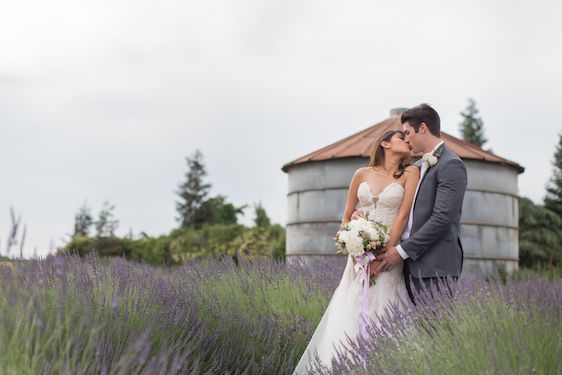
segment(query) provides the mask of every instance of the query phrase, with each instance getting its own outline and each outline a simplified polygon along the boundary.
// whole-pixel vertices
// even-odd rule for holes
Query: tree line
[[[95,220],[92,209],[85,204],[75,213],[74,229],[69,242],[58,252],[65,253],[76,253],[82,255],[95,251],[100,255],[113,256],[122,256],[127,258],[159,264],[171,265],[206,257],[232,256],[236,261],[239,257],[252,258],[266,256],[282,261],[285,257],[285,228],[278,224],[272,224],[261,202],[253,204],[254,215],[253,226],[247,227],[237,221],[249,205],[236,206],[224,195],[209,196],[211,184],[204,180],[207,175],[202,152],[197,149],[192,156],[186,158],[187,168],[183,181],[178,187],[176,205],[176,218],[178,226],[168,234],[153,238],[142,232],[140,238],[134,238],[132,234],[122,237],[114,235],[119,223],[115,218],[114,211],[115,206],[106,201]]]

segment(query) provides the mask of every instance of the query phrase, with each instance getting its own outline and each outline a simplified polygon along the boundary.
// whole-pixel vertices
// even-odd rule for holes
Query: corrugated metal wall
[[[517,182],[518,172],[511,166],[471,160],[465,160],[468,173],[468,186],[463,204],[462,229],[462,242],[465,254],[464,270],[468,272],[484,271],[489,273],[497,268],[498,264],[504,264],[508,271],[517,268],[518,262],[518,197]],[[332,239],[342,218],[349,183],[356,169],[367,165],[368,160],[363,158],[349,158],[312,162],[291,166],[289,170],[287,236],[286,249],[289,259],[300,258],[308,261],[319,258],[333,257],[336,250]]]

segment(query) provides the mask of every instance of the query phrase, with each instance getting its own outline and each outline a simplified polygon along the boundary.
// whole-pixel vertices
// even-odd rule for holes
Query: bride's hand
[[[351,216],[351,220],[355,219],[359,217],[361,217],[366,218],[365,213],[359,210],[355,210]]]

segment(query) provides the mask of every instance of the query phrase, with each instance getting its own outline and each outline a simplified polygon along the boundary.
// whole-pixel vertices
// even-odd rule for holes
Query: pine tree
[[[547,188],[547,193],[544,202],[545,207],[554,212],[562,218],[562,132],[559,136],[559,141],[554,155],[553,166],[553,174],[551,178],[549,186]]]
[[[217,197],[213,197],[204,201],[200,208],[200,219],[198,223],[199,225],[206,224],[214,225],[219,224],[229,225],[229,224],[238,224],[238,215],[243,215],[244,209],[248,206],[244,205],[239,207],[234,206],[233,204],[226,201],[226,196],[220,195],[215,196]]]
[[[530,199],[523,197],[519,199],[519,245],[520,265],[526,267],[533,267],[543,265],[556,265],[560,263],[562,256],[562,232],[560,228],[562,224],[562,219],[556,214],[543,206],[534,204]]]
[[[99,214],[98,219],[95,223],[96,233],[97,238],[108,237],[114,237],[114,233],[118,226],[118,221],[114,217],[114,211],[115,207],[114,205],[110,205],[108,201],[105,201]]]
[[[487,141],[487,140],[484,136],[484,127],[482,118],[479,115],[479,110],[477,109],[475,101],[469,97],[469,104],[464,112],[460,113],[463,118],[463,120],[460,125],[460,129],[462,136],[464,140],[474,144],[482,148]]]
[[[177,219],[180,223],[181,227],[185,228],[189,227],[194,228],[200,228],[205,219],[202,208],[206,200],[211,185],[203,183],[203,178],[206,174],[205,168],[203,162],[203,154],[197,149],[191,158],[186,158],[188,166],[188,170],[185,176],[187,180],[180,185],[177,193],[180,199],[179,201],[176,201],[176,209],[179,215]]]
[[[93,223],[93,217],[90,209],[85,202],[82,207],[80,207],[75,215],[75,219],[74,230],[73,236],[79,236],[88,237],[91,227]]]
[[[256,227],[269,227],[271,224],[270,219],[267,214],[264,207],[262,205],[260,201],[259,203],[258,203],[254,205],[255,215],[254,222]]]

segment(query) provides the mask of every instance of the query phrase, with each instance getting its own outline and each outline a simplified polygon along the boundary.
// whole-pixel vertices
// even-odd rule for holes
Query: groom
[[[448,150],[441,138],[440,127],[440,116],[429,104],[421,104],[402,113],[401,119],[406,141],[411,147],[413,154],[423,153],[424,157],[420,161],[421,173],[408,220],[399,245],[390,248],[383,254],[376,258],[382,261],[375,271],[375,276],[391,269],[404,259],[404,274],[407,290],[412,302],[416,303],[416,295],[427,289],[434,288],[438,289],[444,285],[451,291],[448,280],[456,280],[461,272],[463,261],[463,252],[460,240],[460,222],[463,199],[467,183],[467,173],[463,162],[458,156]]]

